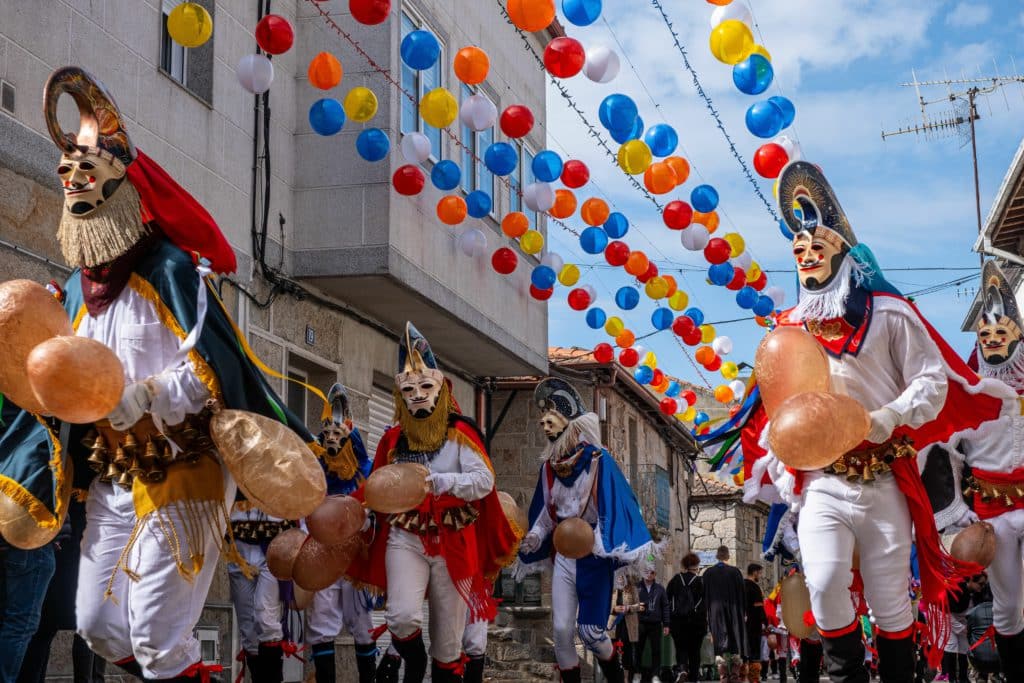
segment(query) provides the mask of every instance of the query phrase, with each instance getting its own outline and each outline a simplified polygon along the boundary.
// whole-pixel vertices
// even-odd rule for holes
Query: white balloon
[[[729,383],[729,387],[732,391],[736,400],[741,399],[746,389],[746,384],[742,380],[736,379]]]
[[[584,70],[586,77],[591,80],[598,83],[608,83],[616,78],[620,70],[621,64],[618,54],[604,45],[595,45],[587,49]]]
[[[459,249],[467,256],[473,258],[481,256],[487,251],[487,239],[485,234],[478,228],[471,228],[462,233],[457,239]]]
[[[523,191],[523,201],[531,211],[547,212],[554,206],[555,200],[555,190],[550,184],[541,182],[536,182],[526,185]]]
[[[800,160],[802,157],[802,149],[799,143],[791,138],[787,135],[781,135],[773,141],[782,147],[786,152],[790,162]]]
[[[496,107],[488,98],[481,94],[474,94],[466,99],[461,106],[459,116],[462,123],[475,131],[481,131],[493,127],[498,117],[498,112]]]
[[[785,301],[785,291],[780,286],[769,286],[764,290],[764,294],[772,299],[775,308],[782,308]]]
[[[712,13],[710,19],[711,27],[715,28],[724,21],[734,19],[738,20],[749,26],[753,25],[752,15],[750,9],[745,5],[737,0],[735,0],[727,5],[717,7]]]
[[[748,251],[745,250],[730,260],[731,264],[745,271],[748,270],[752,262],[752,257]]]
[[[557,273],[559,273],[564,265],[564,261],[558,253],[554,252],[548,252],[541,258],[541,263],[550,267]]]
[[[401,151],[404,158],[411,164],[419,164],[428,160],[432,151],[431,142],[427,136],[418,132],[412,132],[404,135],[401,142]]]
[[[684,248],[691,251],[698,251],[704,249],[710,238],[710,234],[705,226],[697,224],[693,224],[682,230],[680,234],[680,240]]]
[[[712,343],[712,347],[716,354],[720,356],[729,354],[733,349],[733,343],[730,337],[724,335],[715,338]]]
[[[261,54],[251,54],[243,56],[236,68],[237,79],[244,89],[251,93],[260,94],[267,91],[270,87],[274,78],[274,70],[272,62],[265,56]]]
[[[597,298],[597,292],[594,286],[590,284],[586,284],[579,288],[587,292],[590,300],[590,304],[596,303]]]

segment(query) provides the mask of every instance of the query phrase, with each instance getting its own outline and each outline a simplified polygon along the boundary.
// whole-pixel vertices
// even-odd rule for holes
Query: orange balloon
[[[555,203],[549,212],[551,216],[560,219],[566,219],[573,215],[577,207],[577,201],[574,193],[569,190],[563,189],[557,189],[555,192]]]
[[[538,32],[548,27],[555,18],[555,5],[554,0],[508,0],[507,11],[513,24],[524,31],[531,32]]]
[[[467,205],[465,199],[460,196],[454,195],[450,195],[441,198],[437,205],[437,217],[444,223],[448,225],[456,225],[462,222],[467,216]]]
[[[641,251],[637,250],[631,252],[624,267],[628,273],[637,277],[645,274],[650,265],[648,257]]]
[[[564,520],[557,526],[553,535],[553,545],[558,553],[570,559],[580,559],[592,553],[595,540],[593,529],[587,522],[578,517],[572,517]]]
[[[772,451],[785,464],[798,470],[815,470],[826,466],[853,449],[867,437],[871,426],[871,419],[864,407],[857,401],[849,396],[817,391],[808,391],[790,397],[780,405],[772,416],[768,436]],[[827,438],[815,439],[812,444],[808,440],[808,434],[827,434]]]
[[[511,238],[517,238],[526,233],[529,229],[529,219],[523,212],[509,212],[502,220],[502,232],[507,236]]]
[[[713,361],[716,355],[714,350],[709,346],[702,346],[698,348],[694,354],[694,359],[702,365],[706,365]]]
[[[467,46],[458,51],[454,60],[454,71],[458,79],[464,83],[470,85],[479,84],[487,78],[490,64],[489,57],[485,51],[475,46]]]
[[[605,201],[599,198],[589,198],[583,204],[581,208],[581,216],[584,222],[590,226],[601,226],[608,220],[610,213],[609,207]]]
[[[621,332],[615,339],[616,345],[621,348],[627,348],[632,347],[635,342],[635,334],[627,329]]]
[[[338,85],[343,77],[343,68],[338,59],[328,52],[319,52],[310,62],[307,73],[310,84],[319,89],[328,90]]]
[[[664,159],[664,163],[668,164],[676,174],[677,181],[677,186],[685,183],[690,173],[690,166],[688,162],[685,158],[677,156],[671,156]]]
[[[692,221],[705,226],[709,233],[714,233],[718,228],[720,224],[720,218],[716,211],[705,213],[694,211]]]
[[[762,401],[770,419],[782,403],[791,397],[806,392],[827,392],[830,385],[830,371],[829,362],[822,347],[811,334],[799,327],[785,326],[774,330],[764,337],[755,354],[755,368]]]
[[[731,388],[725,385],[721,385],[714,390],[715,399],[721,403],[730,403],[734,398],[734,394]]]
[[[678,290],[678,286],[677,282],[673,276],[666,274],[660,276],[669,284],[669,288],[664,298],[670,298]]]
[[[673,168],[665,162],[655,162],[648,167],[644,174],[644,183],[647,190],[656,195],[665,194],[672,191],[676,187],[678,183],[676,174]]]

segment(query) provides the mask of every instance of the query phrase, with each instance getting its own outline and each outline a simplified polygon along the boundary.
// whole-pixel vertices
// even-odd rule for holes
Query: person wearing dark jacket
[[[700,563],[699,557],[692,552],[685,555],[682,560],[682,571],[676,574],[669,582],[666,590],[670,605],[670,632],[675,646],[677,674],[685,673],[684,681],[699,681],[700,665],[700,650],[707,631],[707,607],[704,598],[704,586],[702,578],[696,573]]]
[[[656,581],[656,572],[652,567],[637,587],[638,598],[643,607],[639,615],[639,637],[636,650],[637,659],[641,659],[646,643],[650,640],[651,652],[651,666],[644,671],[643,681],[653,683],[662,683],[656,672],[660,673],[661,663],[661,647],[662,637],[669,634],[670,613],[668,600],[664,587]]]
[[[742,654],[747,664],[748,679],[749,683],[760,683],[762,664],[761,657],[761,639],[767,625],[767,618],[765,613],[763,592],[759,584],[763,568],[761,564],[751,563],[747,569],[747,577],[744,582],[746,647]]]
[[[721,683],[741,683],[744,670],[742,656],[747,650],[747,636],[745,626],[745,592],[743,575],[737,568],[726,564],[731,555],[727,546],[720,546],[716,554],[717,563],[703,572],[703,580],[708,611],[708,619]]]

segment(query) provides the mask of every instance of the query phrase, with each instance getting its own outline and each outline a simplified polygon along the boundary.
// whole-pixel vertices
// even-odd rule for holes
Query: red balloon
[[[687,315],[680,315],[673,321],[672,328],[673,332],[678,336],[684,338],[694,330],[696,329],[695,321]]]
[[[767,143],[759,148],[755,153],[753,163],[758,174],[765,178],[772,179],[777,178],[782,169],[789,162],[788,155],[783,147],[776,143]]]
[[[518,257],[514,251],[507,247],[501,247],[495,251],[492,257],[492,266],[496,272],[504,275],[508,275],[515,271],[518,261]]]
[[[648,383],[652,386],[658,386],[664,382],[665,378],[664,372],[659,369],[654,369],[651,381]]]
[[[739,267],[734,267],[734,275],[732,280],[726,285],[727,289],[734,291],[737,291],[743,288],[747,284],[745,271]]]
[[[757,291],[762,291],[767,284],[767,274],[762,271],[758,278],[753,282],[748,285]]]
[[[594,358],[600,363],[609,363],[613,361],[614,357],[614,349],[610,343],[603,342],[596,345],[594,349]]]
[[[702,343],[702,333],[699,328],[695,328],[687,334],[683,336],[683,342],[689,346],[696,346]]]
[[[526,135],[532,130],[534,123],[534,117],[530,109],[523,105],[510,105],[502,114],[500,118],[500,126],[505,135],[511,138],[520,138]]]
[[[390,0],[350,0],[349,5],[350,12],[355,20],[363,24],[372,25],[380,24],[386,20],[391,8],[391,4]]]
[[[646,284],[650,279],[657,276],[659,272],[658,268],[654,262],[649,262],[648,268],[642,275],[638,276],[638,280],[642,283]]]
[[[590,294],[585,289],[577,288],[570,291],[567,298],[569,306],[574,310],[579,311],[585,310],[590,304]]]
[[[707,370],[712,372],[717,371],[720,369],[723,362],[720,356],[715,355],[713,359],[708,363],[704,366]]]
[[[572,38],[563,36],[556,38],[549,43],[545,49],[543,59],[546,68],[553,75],[560,78],[570,78],[576,75],[582,70],[585,60],[585,51],[580,42]]]
[[[725,239],[719,238],[711,238],[708,242],[704,249],[704,256],[709,263],[716,264],[726,263],[731,255],[731,247]]]
[[[619,363],[625,367],[630,368],[636,366],[639,362],[639,356],[637,352],[634,348],[625,348],[619,354]]]
[[[675,398],[667,397],[660,401],[659,408],[662,413],[669,416],[676,414],[678,411],[678,403]]]
[[[624,242],[616,240],[609,243],[604,252],[606,260],[610,265],[617,267],[625,265],[631,252],[629,246]]]
[[[259,47],[269,54],[276,55],[286,52],[292,47],[294,40],[294,31],[288,20],[278,14],[268,14],[259,21],[255,29],[255,37]]]
[[[663,214],[663,221],[668,228],[674,230],[681,230],[686,228],[692,223],[693,213],[693,209],[687,202],[680,200],[675,200],[670,202],[664,207]]]
[[[691,390],[686,390],[680,394],[680,398],[684,400],[689,406],[694,406],[697,400],[697,396],[695,392]]]
[[[530,295],[535,299],[541,301],[547,301],[553,294],[553,288],[543,290],[531,285],[530,288]]]
[[[393,176],[392,183],[396,191],[400,194],[408,196],[416,195],[421,192],[425,184],[425,176],[422,170],[418,166],[412,165],[404,165],[397,169]]]
[[[590,175],[589,170],[585,163],[579,160],[569,160],[564,163],[561,178],[562,183],[568,188],[577,189],[584,186],[589,180]]]

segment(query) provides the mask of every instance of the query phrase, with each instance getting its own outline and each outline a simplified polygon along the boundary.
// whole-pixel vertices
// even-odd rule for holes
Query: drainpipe
[[[1024,266],[1024,259],[1020,256],[992,246],[990,238],[986,235],[978,251],[982,254],[986,254],[1003,259],[1018,265]]]

